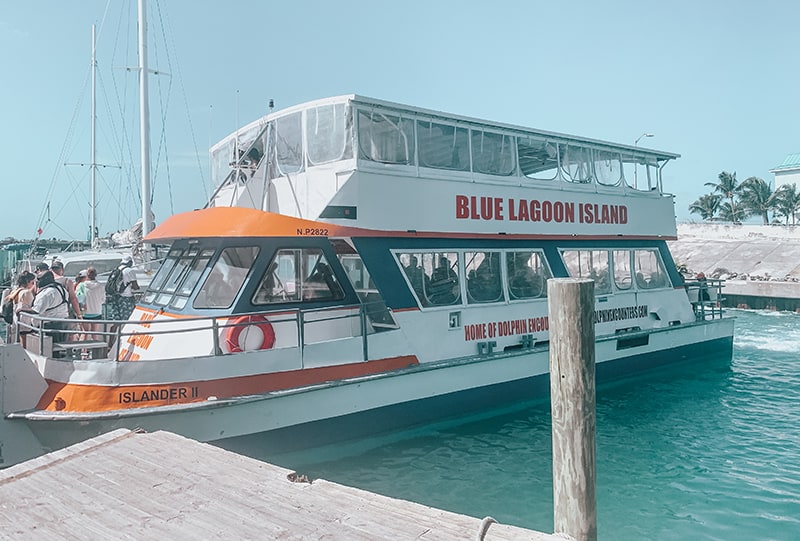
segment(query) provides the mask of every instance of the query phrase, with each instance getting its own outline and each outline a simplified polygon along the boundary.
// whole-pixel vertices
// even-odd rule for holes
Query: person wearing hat
[[[44,272],[50,270],[49,266],[46,262],[42,261],[37,264],[35,268],[35,273],[37,277],[43,273]]]
[[[74,280],[75,288],[75,294],[79,304],[81,310],[81,314],[85,313],[86,298],[85,283],[87,279],[87,270],[83,270],[79,271]]]
[[[68,310],[68,294],[63,285],[56,281],[52,270],[48,270],[41,273],[37,279],[37,286],[38,290],[35,296],[32,307],[35,312],[47,318],[67,319],[69,315]],[[50,329],[50,334],[55,342],[61,342],[65,337],[63,332],[58,332],[64,330],[66,325],[61,321],[47,321],[43,324],[43,328]]]
[[[129,255],[123,258],[118,267],[121,271],[121,281],[122,285],[119,293],[107,298],[107,306],[109,311],[108,318],[116,320],[127,320],[135,307],[134,291],[138,291],[139,289],[136,272],[133,268],[133,260]]]

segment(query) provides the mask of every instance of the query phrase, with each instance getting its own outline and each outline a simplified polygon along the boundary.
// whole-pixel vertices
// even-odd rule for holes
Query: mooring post
[[[594,281],[587,279],[550,279],[548,283],[548,299],[550,342],[550,376],[552,428],[554,518],[554,532],[568,534],[577,541],[597,541],[595,424],[596,422],[594,302]]]

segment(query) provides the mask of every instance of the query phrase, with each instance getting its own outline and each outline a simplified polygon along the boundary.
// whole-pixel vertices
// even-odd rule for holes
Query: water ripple
[[[678,367],[597,389],[597,469],[598,527],[600,540],[800,540],[800,315],[785,313],[737,311],[734,359],[731,363]],[[385,445],[342,458],[292,464],[318,477],[478,517],[492,515],[500,521],[544,531],[552,531],[552,469],[549,404],[540,402],[447,428],[436,427],[388,439]]]

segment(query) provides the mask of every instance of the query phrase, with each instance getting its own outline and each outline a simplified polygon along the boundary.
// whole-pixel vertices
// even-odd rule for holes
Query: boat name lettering
[[[120,404],[136,403],[194,398],[199,396],[198,387],[177,387],[144,389],[140,390],[120,391],[118,400]]]
[[[464,326],[465,338],[466,341],[479,340],[489,338],[508,336],[549,330],[549,322],[547,316],[524,319],[508,320],[484,323],[469,324]]]
[[[296,228],[296,236],[328,236],[328,228]]]
[[[646,305],[640,305],[638,306],[633,306],[614,308],[595,311],[595,323],[599,323],[616,321],[628,319],[633,319],[647,317],[649,313],[648,306]]]
[[[506,201],[497,197],[456,195],[455,215],[457,219],[463,219],[493,221],[517,221],[567,223],[586,223],[609,224],[626,224],[628,215],[626,205],[620,205],[585,203],[578,203],[576,212],[576,203],[572,202],[530,199],[532,200],[510,198]],[[506,218],[505,212],[507,208],[508,213]]]

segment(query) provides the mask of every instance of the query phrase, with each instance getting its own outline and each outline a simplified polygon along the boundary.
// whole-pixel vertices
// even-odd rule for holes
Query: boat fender
[[[240,342],[241,335],[247,330],[248,334],[253,327],[258,328],[262,334],[262,339],[261,344],[255,349],[268,349],[272,348],[275,342],[275,333],[272,325],[263,315],[252,315],[238,317],[229,321],[229,326],[225,333],[225,343],[230,353],[242,352],[244,343]]]

